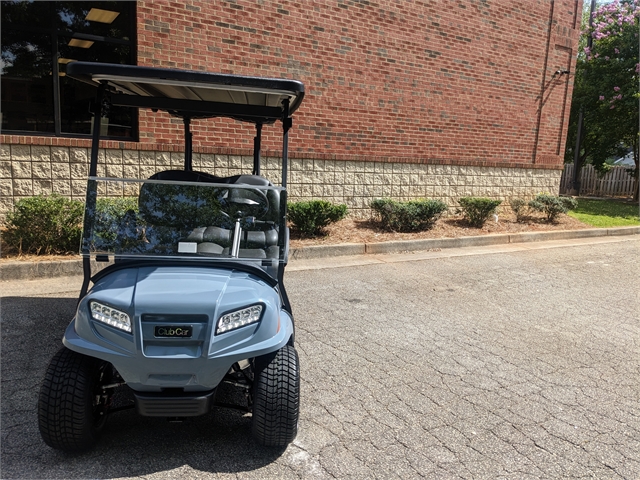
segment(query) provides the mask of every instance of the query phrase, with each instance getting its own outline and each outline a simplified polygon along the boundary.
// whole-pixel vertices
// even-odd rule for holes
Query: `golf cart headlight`
[[[263,308],[262,305],[256,305],[228,313],[219,318],[215,335],[223,333],[251,324],[258,322],[260,320],[261,314]]]
[[[124,331],[131,333],[132,331],[130,318],[126,313],[94,301],[93,300],[90,304],[91,317],[96,320]]]

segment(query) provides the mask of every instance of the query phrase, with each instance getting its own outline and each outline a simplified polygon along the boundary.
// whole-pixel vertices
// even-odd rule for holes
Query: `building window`
[[[66,66],[72,61],[84,61],[123,64],[136,64],[135,32],[136,28],[135,2],[107,1],[75,2],[1,1],[1,117],[3,133],[38,134],[79,137],[90,135],[96,87],[66,77]],[[104,138],[137,140],[137,112],[132,108],[112,107],[104,114],[102,134]]]

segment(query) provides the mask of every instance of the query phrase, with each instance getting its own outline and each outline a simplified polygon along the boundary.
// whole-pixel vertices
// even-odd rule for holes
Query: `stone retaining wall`
[[[369,214],[368,205],[372,199],[385,197],[401,200],[420,198],[439,198],[452,206],[456,204],[456,199],[463,196],[483,196],[507,200],[512,197],[529,198],[540,192],[558,193],[562,169],[491,167],[405,163],[290,159],[288,184],[290,200],[326,199],[332,202],[347,204],[352,215],[362,217]],[[23,145],[12,144],[0,146],[0,218],[4,219],[6,214],[20,198],[55,192],[71,198],[84,199],[90,150],[82,147]],[[102,149],[100,153],[98,175],[121,178],[147,178],[158,171],[172,168],[182,169],[184,153],[138,150]],[[250,172],[254,160],[249,156],[222,155],[194,153],[193,160],[194,169],[224,176]],[[262,162],[262,175],[280,185],[280,159],[266,157]]]

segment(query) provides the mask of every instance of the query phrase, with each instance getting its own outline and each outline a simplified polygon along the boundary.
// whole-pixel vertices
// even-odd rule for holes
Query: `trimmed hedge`
[[[122,198],[98,198],[96,202],[96,213],[94,221],[94,231],[101,233],[100,237],[106,241],[115,241],[117,233],[127,212],[132,211],[138,213],[138,201],[137,197],[124,197]]]
[[[344,218],[347,213],[347,206],[344,204],[335,205],[327,201],[319,200],[292,202],[288,204],[288,219],[291,223],[294,230],[299,232],[302,236],[317,236],[323,234],[324,228],[330,224],[338,221]]]
[[[481,228],[489,217],[491,215],[495,213],[496,209],[503,201],[482,197],[461,197],[458,201],[462,208],[462,213],[471,226]]]
[[[510,200],[510,205],[512,210],[516,216],[516,222],[520,222],[524,220],[527,209],[527,203],[525,199],[519,198],[514,198]]]
[[[531,209],[541,212],[545,215],[548,222],[554,222],[561,213],[566,214],[568,211],[577,207],[577,202],[574,198],[568,197],[561,197],[543,193],[537,195],[534,199],[529,202],[528,205]]]
[[[14,210],[8,214],[6,220],[6,229],[3,235],[3,242],[9,249],[21,254],[34,254],[39,255],[73,253],[78,253],[80,243],[84,205],[81,201],[68,199],[58,194],[47,196],[42,195],[20,199],[15,205]]]
[[[82,234],[82,226],[84,211],[84,203],[78,200],[70,200],[55,193],[47,196],[43,195],[21,199],[16,204],[13,211],[7,215],[6,226],[2,239],[5,246],[19,254],[33,254],[38,255],[78,253]],[[95,228],[114,241],[120,223],[129,210],[138,211],[137,198],[99,198],[96,203]]]
[[[448,208],[446,204],[439,200],[427,199],[402,202],[389,199],[375,199],[370,205],[372,209],[376,214],[383,229],[400,232],[412,232],[426,230],[432,228],[435,223]]]

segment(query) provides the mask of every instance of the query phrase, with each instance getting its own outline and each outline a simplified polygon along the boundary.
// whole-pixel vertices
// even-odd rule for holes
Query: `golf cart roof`
[[[293,80],[243,76],[140,66],[81,62],[72,62],[67,65],[67,76],[94,85],[105,84],[109,95],[110,102],[114,105],[164,110],[175,116],[193,118],[228,117],[255,123],[272,123],[277,120],[282,120],[288,103],[288,115],[292,114],[299,106],[304,96],[304,86],[301,82]]]

